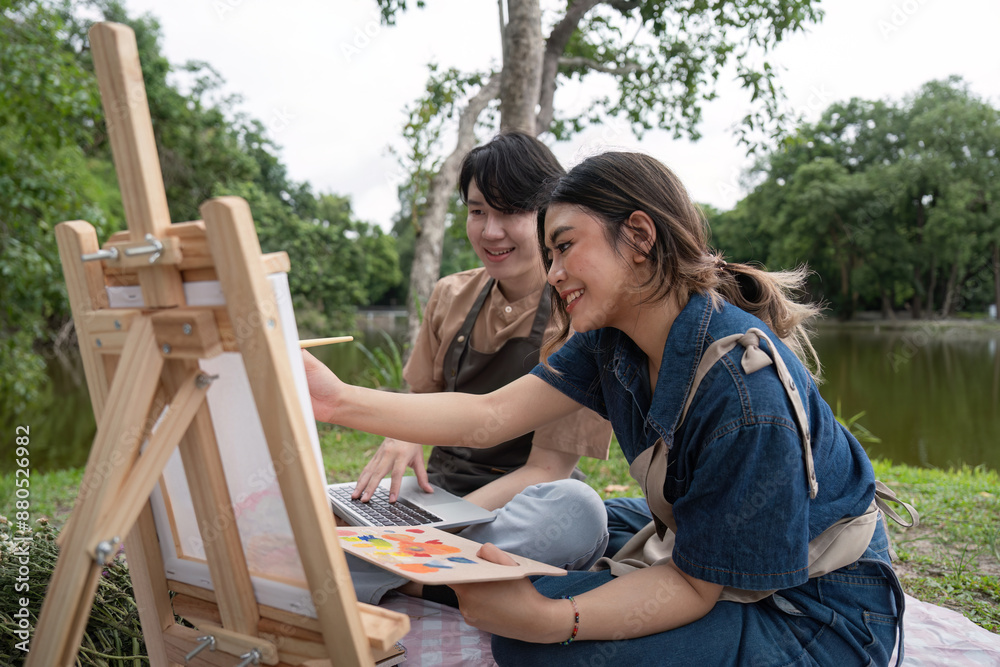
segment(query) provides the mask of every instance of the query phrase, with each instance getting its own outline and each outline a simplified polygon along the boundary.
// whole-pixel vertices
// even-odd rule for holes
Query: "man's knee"
[[[602,554],[607,540],[607,514],[599,494],[586,484],[577,480],[565,479],[532,487],[525,490],[523,502],[545,506],[544,521],[535,528],[535,550],[549,553],[548,562],[570,569],[585,569]]]

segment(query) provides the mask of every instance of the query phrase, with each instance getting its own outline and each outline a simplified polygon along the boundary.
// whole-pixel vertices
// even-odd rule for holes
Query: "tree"
[[[0,301],[0,332],[3,366],[0,376],[0,413],[11,418],[37,397],[45,379],[45,363],[34,351],[35,341],[44,338],[52,324],[66,317],[65,294],[51,228],[64,219],[89,218],[99,227],[108,227],[106,214],[88,203],[87,193],[104,197],[104,189],[91,172],[89,160],[79,145],[90,143],[93,133],[91,121],[99,106],[93,75],[80,65],[75,53],[59,38],[67,23],[56,9],[33,2],[15,2],[4,7],[0,27],[0,140]]]
[[[543,17],[540,0],[499,1],[503,52],[500,72],[480,73],[475,89],[463,88],[469,101],[462,110],[455,147],[440,164],[427,189],[426,206],[419,218],[409,298],[411,339],[415,335],[419,313],[439,275],[441,240],[445,223],[446,201],[457,185],[457,162],[473,146],[475,123],[494,97],[500,97],[500,129],[513,129],[565,139],[589,125],[600,124],[611,118],[623,118],[638,135],[654,127],[696,139],[703,104],[716,95],[716,83],[727,67],[733,67],[737,78],[750,93],[752,108],[743,121],[742,136],[747,141],[776,135],[784,119],[774,70],[766,60],[767,52],[786,36],[821,18],[816,0],[721,0],[717,2],[672,3],[665,0],[577,0]],[[555,101],[559,85],[566,80],[587,80],[598,77],[609,78],[617,85],[617,94],[595,99],[590,108],[576,115],[559,115]],[[391,25],[407,7],[407,0],[377,0],[384,22]],[[424,0],[417,0],[416,7],[426,6]]]
[[[238,112],[238,98],[222,96],[222,78],[204,62],[183,65],[191,83],[185,92],[167,81],[173,67],[161,53],[159,27],[153,16],[130,17],[118,0],[12,0],[0,8],[0,328],[0,417],[10,420],[52,398],[42,353],[56,346],[71,347],[74,339],[53,230],[60,221],[80,219],[93,223],[102,241],[124,225],[124,215],[106,130],[119,111],[112,108],[107,119],[101,106],[87,33],[94,19],[122,22],[134,29],[172,221],[197,220],[199,204],[212,195],[239,194],[250,200],[262,242],[268,250],[287,249],[292,258],[291,288],[302,320],[315,325],[317,332],[328,331],[331,321],[351,329],[353,308],[378,299],[401,282],[394,238],[353,217],[348,199],[330,194],[315,195],[308,183],[292,183],[263,124]]]
[[[997,211],[1000,133],[1000,112],[972,94],[960,78],[928,82],[902,102],[854,100],[831,105],[816,123],[804,124],[755,166],[760,183],[732,212],[717,217],[722,245],[743,252],[735,227],[741,225],[741,234],[754,236],[763,252],[757,256],[776,268],[808,263],[816,274],[812,288],[832,304],[841,317],[850,317],[858,305],[878,305],[887,317],[904,301],[915,319],[938,312],[945,317],[967,307],[979,307],[1000,295],[995,257],[999,232]]]

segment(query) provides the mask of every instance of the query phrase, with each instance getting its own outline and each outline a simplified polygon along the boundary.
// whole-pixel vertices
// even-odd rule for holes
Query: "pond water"
[[[1000,469],[1000,328],[985,331],[961,329],[940,332],[929,327],[894,331],[874,326],[830,326],[821,328],[814,342],[825,369],[821,393],[846,419],[864,411],[859,421],[882,441],[878,443],[864,443],[871,456],[922,467],[946,467],[963,463]],[[68,360],[51,359],[48,367],[54,383],[42,401],[25,414],[3,419],[9,434],[17,424],[31,425],[32,467],[39,471],[84,465],[96,429],[78,356]],[[345,380],[359,382],[368,363],[356,344],[342,344],[314,349],[318,356]],[[370,348],[386,345],[377,329],[366,329],[356,338]],[[8,469],[6,460],[0,463],[1,470]]]
[[[929,326],[894,330],[874,324],[867,326],[822,327],[814,342],[824,367],[821,394],[835,409],[839,400],[843,417],[848,418],[865,411],[859,421],[882,441],[865,445],[871,456],[922,467],[946,467],[964,464],[985,466],[1000,471],[1000,328],[989,329],[960,327],[942,330]]]

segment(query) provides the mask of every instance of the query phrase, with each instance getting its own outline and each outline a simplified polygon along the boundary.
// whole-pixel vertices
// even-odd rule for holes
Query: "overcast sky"
[[[131,14],[150,12],[162,23],[164,55],[176,65],[192,59],[208,61],[227,81],[228,91],[244,96],[243,110],[267,123],[293,180],[310,182],[317,191],[349,195],[358,218],[387,226],[398,207],[395,187],[403,178],[387,146],[403,147],[401,137],[405,106],[421,93],[430,61],[468,71],[496,65],[500,58],[496,0],[428,0],[428,8],[401,15],[396,26],[380,26],[375,0],[336,0],[330,2],[247,0],[124,0]],[[1000,106],[1000,51],[994,46],[1000,21],[1000,2],[989,0],[824,0],[825,19],[807,33],[795,35],[777,48],[772,60],[784,69],[779,77],[793,109],[813,121],[827,105],[855,97],[897,100],[915,91],[924,82],[957,74],[965,77],[974,92]],[[592,129],[570,142],[551,145],[566,167],[604,148],[635,148],[656,156],[677,172],[697,201],[727,209],[744,194],[739,187],[739,175],[748,163],[730,128],[747,113],[747,95],[729,82],[720,88],[720,98],[706,106],[700,142],[674,141],[661,132],[649,132],[639,141],[620,123]],[[566,88],[557,92],[556,108],[571,108],[586,103],[588,90]]]

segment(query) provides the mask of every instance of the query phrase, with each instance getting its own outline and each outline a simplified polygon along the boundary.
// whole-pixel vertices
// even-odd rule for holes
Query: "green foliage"
[[[0,223],[0,337],[4,359],[0,363],[0,414],[5,424],[47,403],[48,381],[41,353],[50,349],[70,318],[53,229],[61,221],[79,219],[94,223],[100,241],[126,225],[106,128],[124,109],[112,108],[108,119],[101,106],[87,33],[94,19],[116,21],[130,26],[135,33],[171,219],[178,222],[200,218],[198,207],[212,195],[237,194],[249,200],[265,251],[288,250],[292,263],[291,288],[300,317],[320,331],[348,327],[353,308],[377,301],[402,283],[394,237],[353,217],[348,199],[330,194],[315,195],[308,184],[291,182],[263,123],[238,111],[239,97],[223,95],[223,79],[207,63],[189,62],[174,68],[161,53],[159,25],[153,16],[131,17],[118,0],[16,0],[3,4],[0,31]]]
[[[700,135],[698,127],[702,117],[702,105],[716,97],[716,84],[725,68],[735,67],[737,77],[750,95],[750,110],[738,131],[739,138],[751,148],[768,139],[781,135],[789,119],[782,106],[783,96],[776,80],[776,71],[767,60],[770,50],[786,36],[822,19],[822,11],[813,0],[748,0],[682,3],[648,0],[638,3],[601,2],[589,12],[567,46],[560,72],[564,77],[581,79],[611,75],[618,93],[599,100],[579,115],[557,118],[551,130],[561,139],[587,126],[606,122],[609,116],[624,120],[638,136],[655,127],[696,140]]]
[[[365,371],[364,377],[367,384],[375,388],[401,391],[406,388],[406,383],[403,377],[404,357],[405,348],[397,344],[393,338],[384,330],[379,330],[384,342],[384,346],[379,346],[372,350],[361,343],[356,344],[370,364]]]
[[[905,305],[915,317],[933,314],[950,315],[962,309],[981,310],[1000,296],[992,293],[992,250],[1000,241],[1000,186],[996,177],[1000,172],[1000,112],[971,93],[960,78],[928,82],[916,94],[898,103],[854,99],[831,105],[816,123],[803,125],[776,150],[760,160],[751,177],[757,185],[734,210],[711,217],[715,244],[736,260],[753,258],[776,270],[807,263],[815,274],[810,286],[816,298],[829,303],[838,315],[849,319],[857,309],[895,309]]]
[[[858,420],[866,415],[866,411],[862,411],[849,418],[845,418],[842,414],[841,403],[838,399],[835,414],[836,420],[842,425],[861,443],[869,443],[874,444],[881,443],[881,439],[874,434]]]
[[[44,364],[34,351],[34,346],[67,317],[68,310],[53,232],[54,224],[67,219],[88,219],[100,229],[108,229],[107,214],[87,200],[87,192],[106,197],[106,190],[90,169],[94,165],[82,147],[90,144],[98,108],[95,80],[63,38],[68,26],[59,10],[30,1],[5,4],[0,30],[0,104],[0,244],[0,333],[4,349],[0,381],[0,413],[9,418],[37,399],[45,380]]]

